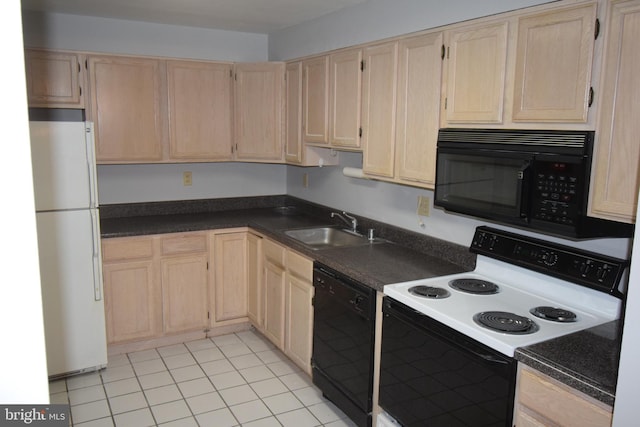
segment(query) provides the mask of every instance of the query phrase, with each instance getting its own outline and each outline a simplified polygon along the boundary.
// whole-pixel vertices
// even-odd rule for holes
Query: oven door
[[[383,305],[383,326],[379,397],[379,405],[405,427],[444,426],[450,427],[511,426],[513,413],[517,362],[510,358],[472,339],[389,297],[385,297]]]
[[[533,156],[532,153],[445,147],[438,146],[434,205],[442,207],[449,211],[495,220],[499,220],[517,224],[523,224],[529,222],[529,202]]]

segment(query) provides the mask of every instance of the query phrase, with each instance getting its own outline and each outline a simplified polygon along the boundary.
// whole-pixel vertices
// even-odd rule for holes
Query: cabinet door
[[[307,373],[311,375],[311,361],[313,337],[313,310],[312,301],[314,290],[312,282],[313,266],[312,261],[293,252],[288,250],[287,264],[286,317],[286,334],[285,353],[299,366]]]
[[[285,64],[281,63],[269,62],[271,63],[248,63],[235,65],[235,122],[236,160],[283,160],[283,144],[284,84]]]
[[[302,62],[303,72],[303,140],[306,142],[328,144],[329,140],[328,135],[329,109],[329,56],[322,56],[322,57],[306,60]]]
[[[505,84],[508,22],[497,23],[454,30],[449,33],[448,66],[446,85],[445,117],[447,123],[502,123],[503,119],[504,90]]]
[[[127,57],[91,56],[89,60],[89,78],[91,90],[91,104],[90,119],[95,122],[95,134],[96,158],[99,163],[140,162],[150,162],[163,160],[163,149],[166,139],[166,94],[163,88],[164,66],[159,60]]]
[[[207,253],[175,257],[165,257],[161,261],[163,304],[163,321],[165,333],[174,333],[208,328],[207,311],[208,304],[207,283]]]
[[[167,60],[169,115],[169,154],[171,159],[184,160],[228,160],[232,158],[231,146],[232,142],[232,64]]]
[[[223,234],[217,234],[213,235],[214,245],[213,257],[214,275],[214,303],[213,326],[217,323],[239,319],[246,320],[247,314],[247,232],[242,232]]]
[[[287,64],[285,77],[286,85],[286,102],[285,145],[285,160],[290,163],[298,164],[302,162],[302,66],[301,62]]]
[[[29,106],[34,107],[63,108],[84,108],[84,97],[82,91],[84,74],[80,59],[80,55],[75,53],[58,52],[27,49],[25,53],[25,61],[28,102]]]
[[[362,60],[362,49],[357,49],[330,55],[330,144],[338,147],[355,148],[360,148],[360,113],[362,72],[361,68]]]
[[[286,248],[268,240],[264,240],[262,245],[263,249],[263,286],[265,303],[264,324],[264,334],[277,346],[281,349],[284,349],[285,324],[285,289],[286,281],[285,260]]]
[[[161,333],[160,317],[159,290],[156,286],[155,265],[152,259],[132,262],[104,263],[103,268],[107,342],[111,344],[134,340],[138,340],[155,337]]]
[[[368,47],[364,51],[364,69],[362,99],[362,123],[363,135],[362,139],[363,151],[363,171],[368,174],[389,177],[394,177],[395,149],[396,101],[397,88],[398,42]]]
[[[162,320],[161,289],[157,284],[159,278],[157,273],[158,269],[154,252],[154,239],[149,237],[128,237],[124,238],[104,239],[102,243],[103,274],[107,339],[108,344],[152,338],[162,334]]]
[[[639,181],[638,168],[640,157],[640,145],[637,140],[640,133],[640,75],[640,12],[640,1],[615,1],[610,3],[609,22],[605,43],[604,64],[601,88],[602,97],[596,135],[596,145],[592,186],[593,190],[590,207],[593,215],[608,219],[633,223],[635,219]]]
[[[264,297],[262,277],[262,238],[249,232],[247,239],[247,288],[248,286],[247,311],[248,315],[253,324],[258,330],[262,331],[264,323]]]
[[[587,119],[594,43],[594,28],[596,17],[596,3],[560,10],[553,10],[519,19],[516,59],[513,120],[527,122],[537,121],[548,122],[566,122],[585,123]]]
[[[432,188],[435,184],[435,167],[437,139],[439,124],[442,65],[443,36],[441,32],[402,40],[399,44],[399,62],[396,145],[397,151],[397,175],[400,180],[421,183]]]

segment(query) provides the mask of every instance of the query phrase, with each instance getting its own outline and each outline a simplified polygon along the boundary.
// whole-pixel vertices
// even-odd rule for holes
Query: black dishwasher
[[[374,290],[343,275],[334,270],[319,263],[314,263],[314,286],[315,290],[314,305],[313,349],[312,359],[313,381],[321,390],[324,396],[334,403],[360,427],[371,427],[375,317],[375,309],[376,299]]]

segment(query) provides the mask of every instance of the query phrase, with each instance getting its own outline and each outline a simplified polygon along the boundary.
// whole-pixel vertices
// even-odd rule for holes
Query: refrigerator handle
[[[92,224],[93,258],[93,267],[94,281],[93,279],[94,295],[95,301],[99,301],[102,300],[102,283],[103,279],[102,272],[102,265],[100,245],[99,211],[96,209],[90,209]]]
[[[90,194],[90,208],[93,209],[98,208],[99,205],[98,198],[97,175],[95,149],[94,134],[94,123],[87,121],[85,124],[85,130],[86,134],[85,138],[87,154],[87,162],[89,178]]]

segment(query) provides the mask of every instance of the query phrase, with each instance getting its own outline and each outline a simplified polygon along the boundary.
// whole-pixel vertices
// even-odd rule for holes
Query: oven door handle
[[[490,354],[485,354],[476,352],[476,351],[469,349],[466,350],[468,351],[488,362],[493,363],[504,365],[508,365],[509,361],[496,357]]]

